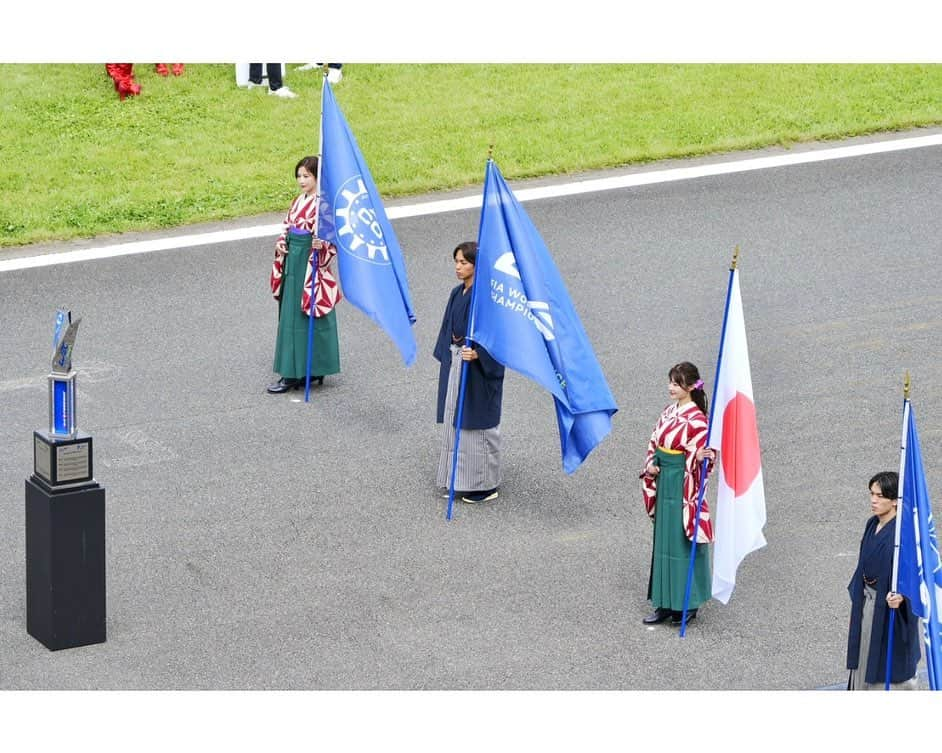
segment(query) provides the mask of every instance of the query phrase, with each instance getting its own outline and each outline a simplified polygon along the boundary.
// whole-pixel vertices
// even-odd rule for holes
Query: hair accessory
[[[692,390],[702,389],[704,384],[702,379],[698,379],[694,384],[691,389]]]

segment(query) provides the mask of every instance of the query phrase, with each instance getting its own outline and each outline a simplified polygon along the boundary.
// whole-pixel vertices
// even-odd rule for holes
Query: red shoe
[[[155,66],[155,72],[159,75],[165,77],[169,75],[169,71],[167,65],[164,63],[156,63]]]
[[[141,90],[140,84],[135,83],[132,77],[127,79],[120,79],[116,84],[117,90],[119,95],[119,99],[123,101],[128,96],[135,96],[139,94]]]
[[[183,74],[185,70],[185,65],[181,63],[174,63],[171,67],[172,72],[174,76],[179,76]]]
[[[141,87],[133,80],[133,64],[127,63],[113,63],[105,65],[107,74],[113,79],[115,89],[122,101],[129,95],[136,95],[140,93]]]

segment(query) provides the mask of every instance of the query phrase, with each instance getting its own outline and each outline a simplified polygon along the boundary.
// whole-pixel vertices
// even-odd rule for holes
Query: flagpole
[[[305,403],[309,402],[310,393],[311,373],[313,354],[313,340],[316,294],[316,284],[319,261],[319,251],[312,248],[312,285],[309,318],[305,387]],[[316,179],[315,198],[315,223],[312,241],[319,237],[320,212],[321,180],[323,165],[323,87],[327,86],[327,67],[325,63],[323,76],[320,121],[318,154],[318,167]]]
[[[716,396],[720,379],[720,370],[723,360],[723,355],[732,288],[738,266],[739,246],[734,247],[734,253],[729,269],[729,275],[727,293],[721,330],[720,343],[714,379],[714,386],[711,403],[709,409],[707,437],[704,447],[709,447],[716,404]],[[692,541],[681,621],[680,638],[685,637],[687,620],[687,615],[692,583],[699,525],[706,483],[705,483],[709,459],[704,458],[701,465],[700,481],[694,527],[694,533]]]
[[[457,414],[455,420],[455,435],[446,519],[452,520],[453,513],[458,454],[466,386],[466,376],[469,362],[463,360],[461,367],[457,408]],[[471,347],[474,324],[475,301],[479,282],[477,264],[475,261],[475,274],[471,290],[470,315],[464,343],[465,347]],[[487,187],[491,172],[488,168],[492,161],[493,144],[489,146],[483,195],[487,197]],[[481,235],[480,230],[484,215],[482,200],[482,210],[479,222],[478,240]]]
[[[897,511],[895,525],[894,549],[891,584],[891,592],[895,593],[898,586],[898,577],[899,555],[901,536],[901,518],[904,512],[903,503],[903,493],[906,465],[906,456],[908,433],[908,428],[910,417],[910,376],[908,370],[904,377],[904,392],[903,421],[901,435],[900,466],[898,477]],[[885,690],[889,690],[891,681],[892,652],[894,637],[894,626],[897,609],[890,609],[890,613],[885,670]]]

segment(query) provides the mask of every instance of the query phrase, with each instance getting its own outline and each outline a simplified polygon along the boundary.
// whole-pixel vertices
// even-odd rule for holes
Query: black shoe
[[[461,497],[462,501],[466,503],[478,503],[490,501],[498,498],[498,488],[489,490],[463,493]]]
[[[273,394],[277,394],[286,392],[290,390],[300,388],[301,380],[290,378],[282,378],[277,382],[267,387],[267,392]]]
[[[680,626],[682,622],[683,612],[671,612],[671,624],[674,626]],[[687,616],[685,625],[690,625],[688,624],[697,617],[697,609],[687,610]]]
[[[642,621],[644,625],[653,625],[662,623],[672,616],[672,613],[670,609],[657,607],[654,612],[646,617]]]
[[[312,382],[316,381],[318,385],[323,385],[324,381],[324,376],[312,376],[311,378]]]

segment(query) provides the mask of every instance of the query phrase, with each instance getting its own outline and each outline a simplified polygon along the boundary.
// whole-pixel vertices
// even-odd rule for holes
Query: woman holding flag
[[[708,431],[707,400],[697,367],[690,362],[681,362],[669,369],[669,395],[674,402],[663,410],[651,435],[640,478],[645,509],[654,524],[652,561],[647,595],[655,611],[643,619],[645,625],[659,624],[670,618],[673,625],[681,625],[699,490],[705,479],[701,479],[701,463],[708,458],[707,474],[712,471],[715,452],[705,446]],[[705,499],[700,513],[694,566],[686,622],[695,619],[699,605],[711,598],[711,577],[708,544],[713,538],[712,524]]]
[[[895,543],[895,524],[898,500],[898,473],[886,470],[873,476],[869,483],[871,517],[867,521],[860,547],[857,566],[848,587],[852,605],[848,634],[847,667],[850,671],[847,690],[879,690],[885,687],[887,651],[889,636],[890,609],[896,609],[890,678],[892,689],[916,690],[916,670],[920,655],[918,620],[903,595],[891,592]]]
[[[318,156],[307,156],[297,162],[295,176],[302,193],[293,200],[284,221],[284,228],[275,245],[275,254],[270,277],[272,294],[279,304],[279,316],[273,369],[282,378],[266,388],[269,393],[281,393],[304,386],[308,374],[309,322],[313,301],[314,324],[310,372],[313,379],[323,384],[323,376],[340,372],[338,335],[334,307],[340,296],[338,284],[330,266],[336,255],[336,247],[314,237],[317,231],[317,202]],[[317,264],[314,270],[315,251]]]
[[[501,413],[504,367],[478,344],[469,344],[466,340],[478,244],[470,241],[459,244],[452,252],[459,284],[451,291],[434,351],[434,356],[440,363],[436,422],[444,424],[440,459],[437,474],[437,484],[449,497],[456,434],[455,430],[462,364],[467,363],[461,429],[454,483],[455,496],[469,503],[489,501],[498,498],[498,487],[501,481],[500,447],[501,441],[499,426]]]

